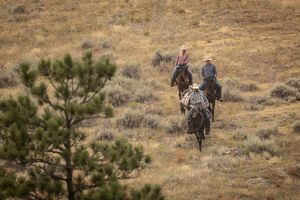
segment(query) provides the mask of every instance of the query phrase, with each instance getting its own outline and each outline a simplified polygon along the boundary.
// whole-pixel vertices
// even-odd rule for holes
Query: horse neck
[[[215,83],[211,81],[212,82],[208,82],[206,88],[206,94],[210,97],[214,97],[215,95]]]
[[[183,82],[187,81],[188,79],[188,78],[184,71],[182,71],[178,74],[177,79],[178,81]]]

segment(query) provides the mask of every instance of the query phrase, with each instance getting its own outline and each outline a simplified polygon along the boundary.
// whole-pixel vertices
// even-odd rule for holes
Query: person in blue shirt
[[[211,79],[215,82],[216,90],[217,99],[220,101],[222,101],[221,96],[222,87],[217,79],[217,71],[215,65],[214,65],[211,63],[212,59],[213,58],[207,57],[203,60],[206,64],[203,67],[201,72],[204,80],[200,85],[199,88],[200,90],[204,91],[206,86],[206,81]]]

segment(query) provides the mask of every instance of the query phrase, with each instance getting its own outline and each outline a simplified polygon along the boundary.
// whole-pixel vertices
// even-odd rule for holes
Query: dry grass
[[[106,93],[115,88],[122,97],[120,101],[113,103],[112,99],[119,99],[112,95],[108,95],[108,100],[115,105],[115,117],[110,124],[105,121],[96,121],[97,127],[86,127],[87,133],[93,133],[100,140],[108,140],[119,133],[135,144],[142,144],[153,159],[151,166],[142,171],[137,178],[127,180],[133,188],[147,182],[161,184],[167,199],[299,199],[300,193],[298,189],[300,185],[299,172],[295,166],[299,159],[299,135],[293,133],[293,123],[300,119],[292,118],[288,114],[300,110],[299,101],[295,101],[299,95],[300,52],[298,39],[299,29],[299,7],[296,0],[270,0],[266,1],[254,0],[233,1],[229,0],[219,1],[178,0],[154,1],[139,0],[121,1],[98,1],[74,0],[54,1],[49,0],[39,1],[12,0],[0,2],[0,64],[9,69],[24,60],[34,61],[43,57],[59,57],[67,51],[79,57],[84,50],[81,46],[86,41],[91,43],[90,48],[96,57],[109,56],[120,66],[118,74],[109,84]],[[204,141],[204,149],[200,154],[197,148],[194,135],[184,135],[185,127],[182,123],[184,116],[180,115],[176,88],[169,88],[170,73],[173,67],[173,58],[178,52],[178,47],[183,44],[189,46],[190,66],[193,70],[195,82],[201,82],[199,74],[202,57],[208,54],[214,58],[213,62],[217,67],[219,78],[224,87],[224,94],[228,101],[216,105],[216,121],[213,125],[212,135]],[[293,105],[284,100],[270,97],[270,89],[274,82],[283,82],[295,92]],[[129,78],[120,76],[128,63],[136,63],[139,67],[139,72],[129,70]],[[11,89],[0,89],[1,97],[18,94],[24,91],[18,87]],[[152,67],[152,58],[158,50],[165,58],[158,67]],[[278,136],[273,130],[259,133],[259,130],[271,127],[274,121],[279,121]],[[236,149],[244,145],[247,155],[236,156]],[[144,96],[140,102],[135,102],[135,95],[141,87],[139,93]],[[145,93],[142,84],[157,99],[153,100]],[[249,103],[260,107],[246,109]],[[229,82],[227,77],[238,77]]]

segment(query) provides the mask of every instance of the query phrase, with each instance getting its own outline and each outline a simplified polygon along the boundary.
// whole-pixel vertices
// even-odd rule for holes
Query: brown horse
[[[185,91],[188,90],[189,86],[189,80],[188,75],[186,71],[188,70],[181,68],[180,68],[178,72],[178,74],[176,78],[176,82],[178,87],[178,90],[179,100],[181,100],[183,96]],[[181,113],[184,114],[185,112],[185,108],[184,106],[180,104]]]
[[[206,79],[205,82],[206,88],[205,86],[205,91],[204,91],[206,95],[209,102],[209,106],[212,114],[212,121],[214,121],[214,114],[216,98],[217,97],[216,88],[215,82],[213,78],[209,79]]]

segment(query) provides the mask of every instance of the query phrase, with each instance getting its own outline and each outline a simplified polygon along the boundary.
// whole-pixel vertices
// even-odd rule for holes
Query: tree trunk
[[[66,164],[67,180],[67,184],[68,196],[68,200],[75,200],[74,194],[73,181],[73,171],[71,163],[71,160],[69,159],[66,160]]]

